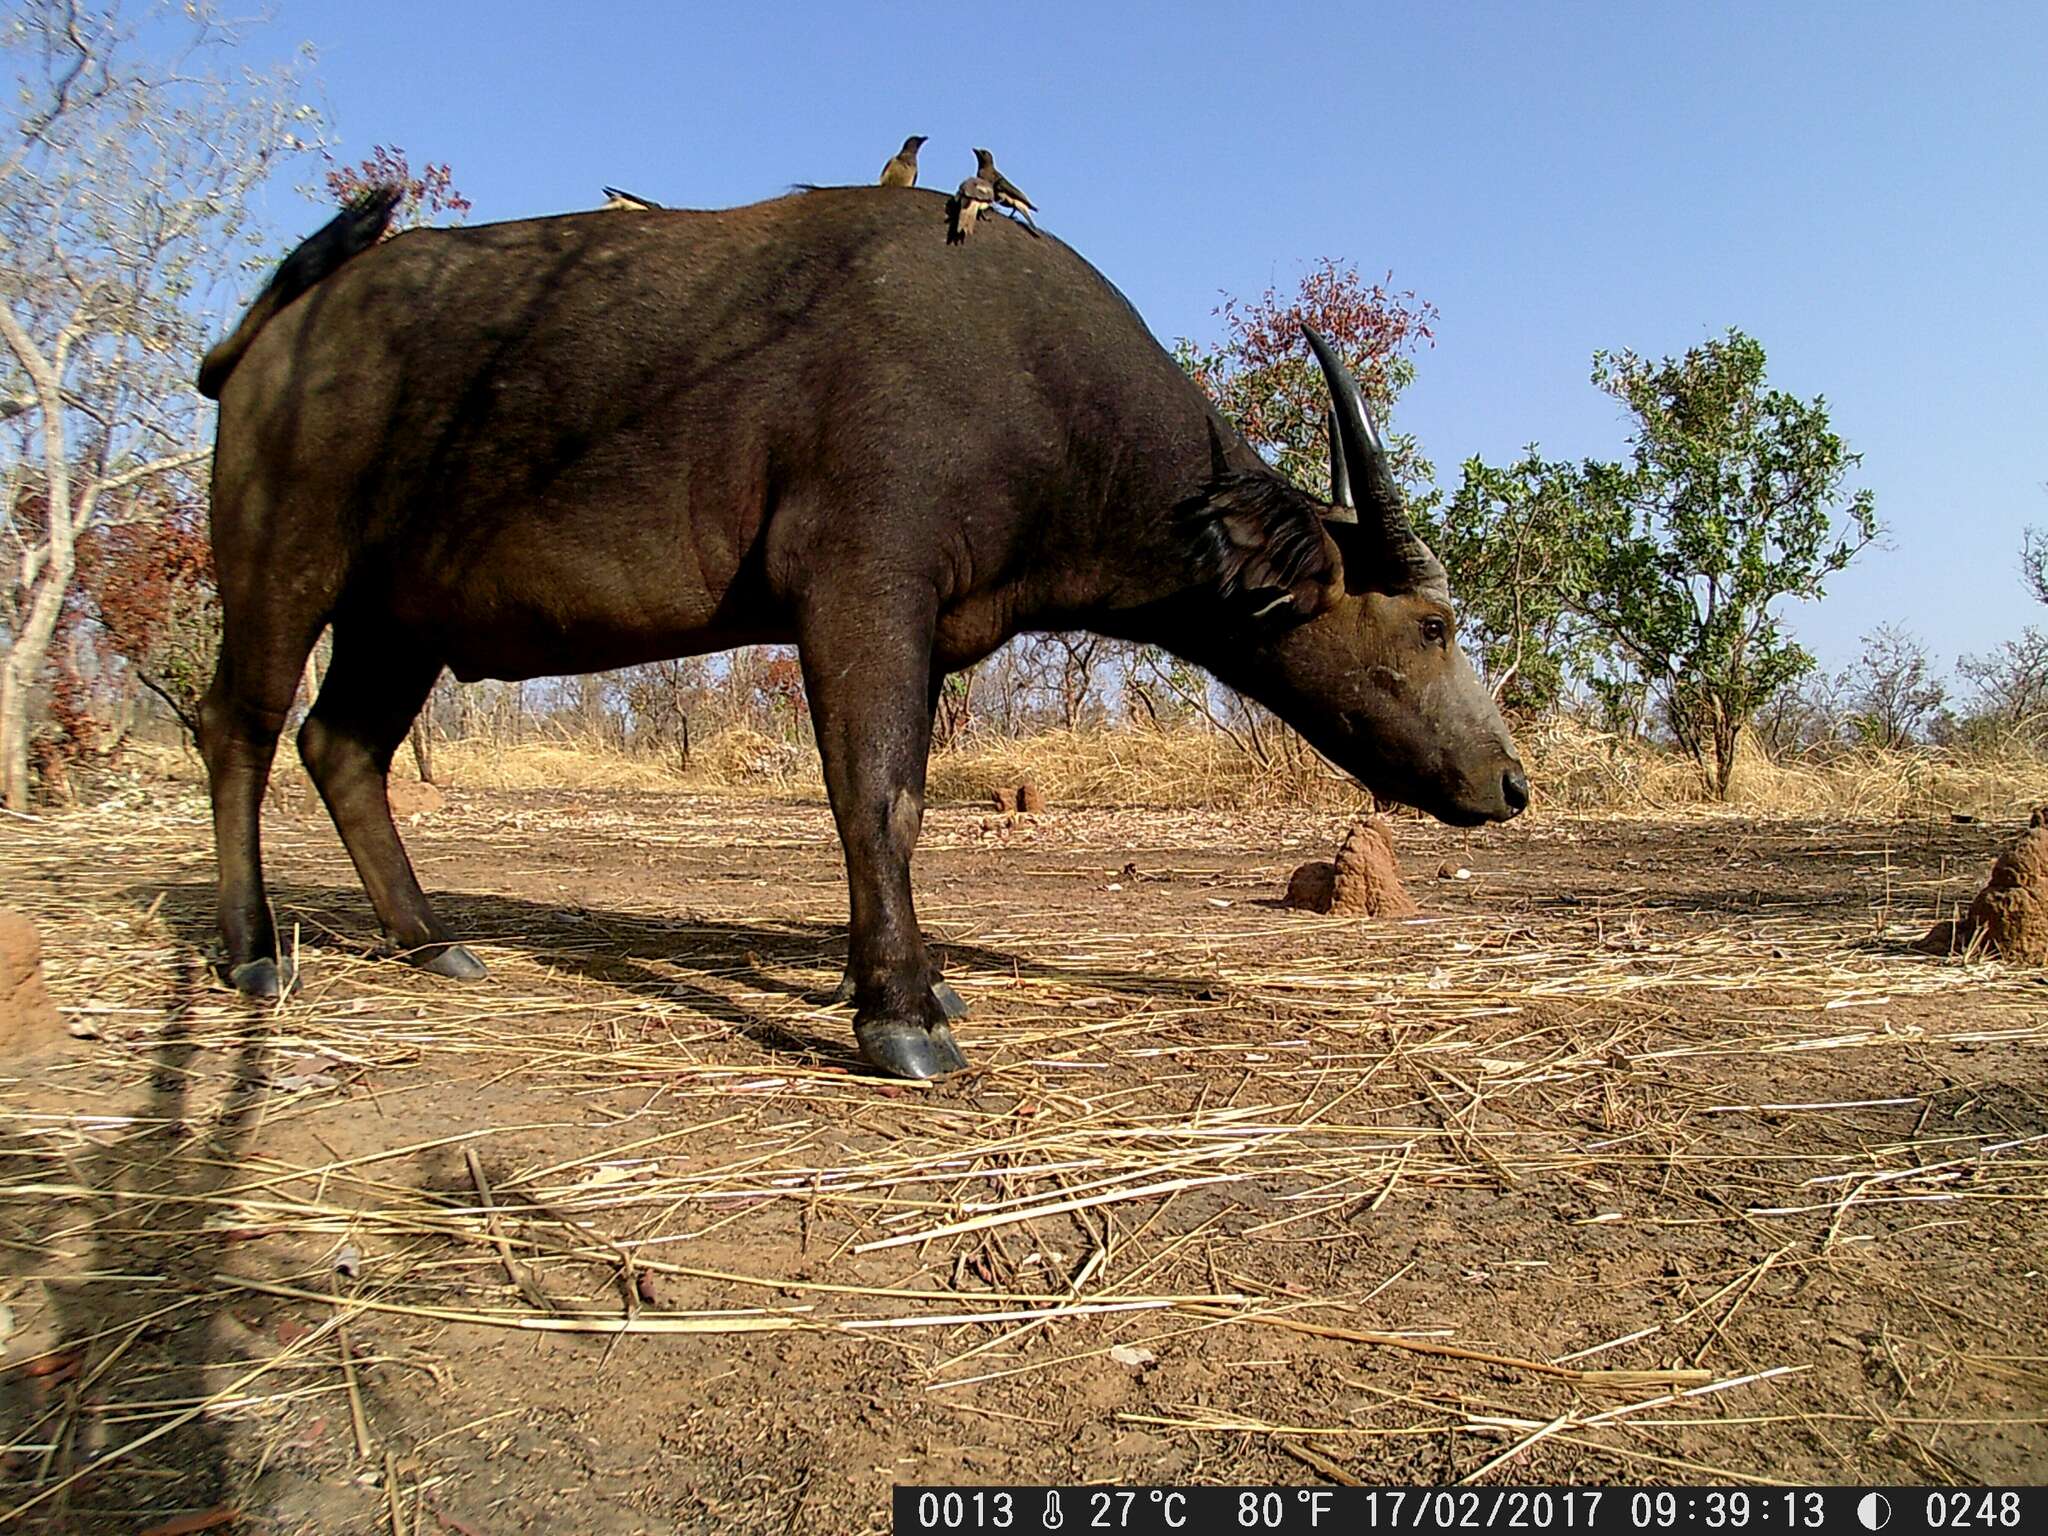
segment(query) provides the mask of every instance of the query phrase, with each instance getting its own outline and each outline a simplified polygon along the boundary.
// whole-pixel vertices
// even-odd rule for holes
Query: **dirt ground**
[[[52,819],[0,823],[0,899],[35,916],[70,1037],[54,1056],[0,1063],[0,1527],[88,1531],[435,1532],[881,1531],[898,1482],[2039,1482],[2048,1476],[2048,986],[2039,972],[1918,955],[1907,942],[1969,893],[2012,826],[1531,818],[1477,834],[1403,820],[1397,842],[1421,918],[1380,923],[1279,910],[1287,870],[1334,848],[1333,816],[1058,808],[1010,823],[974,807],[934,808],[917,868],[922,916],[972,1014],[958,1031],[976,1069],[933,1088],[862,1077],[846,1011],[823,1003],[843,958],[841,862],[824,807],[745,798],[463,792],[407,829],[423,878],[493,975],[462,987],[369,956],[375,923],[325,819],[274,809],[265,830],[279,923],[298,943],[306,989],[274,1012],[247,1009],[209,980],[211,838],[198,794],[172,785]]]

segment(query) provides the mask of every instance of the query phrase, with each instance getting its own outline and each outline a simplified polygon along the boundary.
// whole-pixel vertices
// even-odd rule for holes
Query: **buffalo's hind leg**
[[[855,1031],[862,1057],[885,1074],[919,1080],[966,1067],[932,986],[933,974],[912,903],[909,863],[920,831],[931,725],[926,683],[931,669],[932,614],[907,612],[904,602],[856,603],[841,594],[829,602],[814,597],[802,613],[800,649],[828,794],[845,851],[850,893],[849,969],[856,1008]]]
[[[221,973],[239,992],[256,999],[274,999],[290,991],[296,982],[289,960],[281,959],[262,871],[260,811],[279,735],[292,705],[304,661],[317,634],[317,625],[280,626],[270,612],[247,615],[229,603],[214,679],[200,706],[197,737],[208,772],[217,851],[219,929],[225,952]]]
[[[413,965],[451,979],[475,980],[487,974],[481,962],[449,934],[432,911],[396,829],[387,796],[388,766],[440,675],[439,661],[375,642],[340,621],[335,626],[334,657],[317,700],[299,734],[299,752],[370,897],[391,948]]]

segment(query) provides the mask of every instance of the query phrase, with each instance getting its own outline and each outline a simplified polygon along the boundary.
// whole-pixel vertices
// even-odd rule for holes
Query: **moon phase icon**
[[[1857,1505],[1857,1514],[1860,1521],[1867,1530],[1874,1532],[1880,1530],[1888,1523],[1891,1512],[1888,1500],[1880,1493],[1873,1491],[1864,1495]]]

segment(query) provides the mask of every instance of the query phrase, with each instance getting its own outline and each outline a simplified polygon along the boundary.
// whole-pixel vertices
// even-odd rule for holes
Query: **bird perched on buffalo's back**
[[[1038,233],[1030,215],[1035,211],[1035,206],[1015,184],[1009,181],[997,167],[992,152],[978,147],[975,151],[978,163],[978,176],[992,187],[995,205],[1017,212],[1033,233]]]
[[[918,153],[927,136],[913,135],[907,137],[898,153],[885,163],[879,178],[879,184],[883,186],[914,187],[918,176]]]
[[[993,205],[996,195],[993,185],[981,175],[974,175],[963,181],[948,205],[951,222],[947,243],[956,244],[964,242],[972,233],[977,222]]]
[[[608,185],[602,189],[607,198],[600,211],[657,211],[663,208],[661,204]]]

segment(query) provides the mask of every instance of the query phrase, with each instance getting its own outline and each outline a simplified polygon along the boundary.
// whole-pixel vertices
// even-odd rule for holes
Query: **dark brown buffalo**
[[[433,915],[395,830],[384,793],[388,764],[443,667],[465,680],[585,672],[769,641],[797,644],[852,895],[849,971],[860,1051],[881,1071],[920,1078],[962,1066],[913,910],[909,864],[920,828],[933,703],[940,681],[1022,631],[1079,628],[1162,645],[1268,706],[1367,786],[1460,825],[1514,817],[1529,786],[1494,704],[1458,648],[1445,573],[1412,531],[1356,386],[1320,337],[1310,336],[1332,388],[1339,503],[1325,503],[1278,477],[1216,412],[1111,285],[1066,246],[997,220],[968,245],[949,245],[943,196],[898,188],[821,189],[731,211],[568,216],[376,239],[389,205],[344,214],[294,254],[200,376],[220,405],[211,508],[226,632],[201,724],[214,805],[226,974],[256,997],[289,988],[262,885],[257,809],[308,648],[331,622],[334,659],[298,743],[395,950],[443,976],[480,977],[483,968]]]

